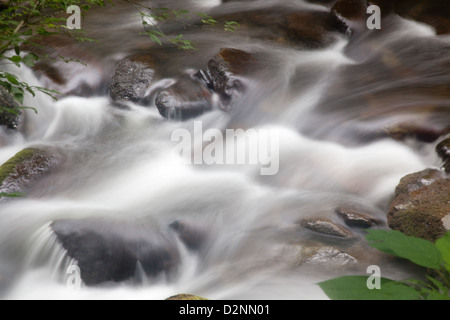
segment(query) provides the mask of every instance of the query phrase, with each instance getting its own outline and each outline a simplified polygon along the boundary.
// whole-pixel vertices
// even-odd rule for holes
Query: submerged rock
[[[304,253],[308,257],[305,262],[306,264],[319,265],[336,266],[334,267],[341,266],[345,266],[355,264],[358,262],[354,257],[342,251],[332,247],[322,247],[314,249],[310,248],[306,251],[309,251],[309,255]]]
[[[450,26],[449,7],[448,2],[437,0],[394,0],[396,1],[388,0],[371,0],[372,5],[373,4],[379,5],[382,13],[393,12],[405,18],[421,22],[429,25],[436,29],[437,35],[446,34],[450,34]]]
[[[115,101],[128,101],[136,103],[142,102],[146,96],[146,92],[150,85],[154,77],[156,64],[155,59],[150,56],[144,55],[135,55],[121,60],[118,64],[110,86],[110,96]]]
[[[207,299],[202,297],[189,294],[180,294],[173,296],[166,299],[167,300],[209,300]]]
[[[388,217],[388,223],[391,228],[402,232],[408,235],[423,238],[432,241],[434,241],[445,234],[446,230],[450,230],[449,219],[450,221],[450,177],[441,171],[433,169],[428,169],[423,171],[409,175],[401,179],[400,183],[395,190],[395,197],[390,206]]]
[[[58,239],[70,257],[78,261],[82,279],[86,285],[90,286],[108,282],[118,282],[132,279],[141,269],[148,277],[162,274],[170,275],[179,264],[180,257],[175,241],[163,233],[157,226],[150,224],[143,224],[138,221],[133,222],[90,218],[81,220],[62,220],[53,222],[51,226]]]
[[[197,226],[192,223],[184,221],[176,220],[170,224],[170,228],[174,230],[177,234],[182,242],[186,245],[187,248],[194,251],[199,250],[205,245],[205,241],[207,237],[207,232],[202,228]]]
[[[450,172],[450,138],[448,139],[447,139],[438,144],[436,148],[436,151],[441,159],[443,160],[443,168],[447,171],[445,172]]]
[[[349,208],[341,207],[336,209],[337,216],[340,216],[349,227],[366,228],[374,227],[382,222],[374,218],[367,214],[361,213]]]
[[[21,192],[25,191],[29,188],[39,179],[48,174],[62,163],[62,156],[54,151],[50,151],[34,148],[28,148],[19,152],[0,167],[0,192],[8,193],[15,192]]]
[[[302,48],[313,49],[322,48],[332,44],[337,40],[339,35],[347,32],[347,26],[328,11],[311,9],[299,10],[293,10],[287,6],[276,5],[272,7],[246,11],[215,17],[219,21],[237,21],[241,26],[240,30],[252,30],[251,36],[257,39],[273,41],[280,44]]]
[[[214,92],[219,95],[221,102],[221,108],[226,111],[229,111],[234,98],[245,90],[245,87],[239,77],[246,77],[250,76],[256,72],[260,63],[252,54],[238,49],[230,48],[222,48],[218,54],[209,61],[206,70],[202,70],[197,73],[197,77],[206,84],[207,87]]]
[[[0,109],[0,126],[3,126],[9,129],[17,129],[20,125],[22,121],[21,112],[18,108],[20,108],[18,104],[10,94],[2,87],[0,87],[0,107],[11,109],[11,113],[5,110]]]
[[[212,110],[212,94],[210,90],[204,86],[197,80],[189,78],[184,78],[173,85],[159,92],[155,102],[156,106],[163,117],[173,120],[183,120],[196,117],[204,113]]]
[[[367,10],[367,1],[363,0],[339,0],[332,6],[331,10],[332,14],[338,19],[342,19],[346,25],[350,26],[354,31],[355,29],[362,30],[367,30],[366,25],[366,21],[368,16],[366,12]]]
[[[300,222],[301,226],[315,232],[326,235],[334,236],[342,238],[352,238],[353,236],[352,232],[348,229],[344,227],[340,226],[336,224],[330,220],[325,218],[311,218],[309,219],[305,219]]]

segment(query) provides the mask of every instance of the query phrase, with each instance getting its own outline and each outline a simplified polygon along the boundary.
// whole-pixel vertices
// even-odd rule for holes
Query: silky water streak
[[[178,142],[174,148],[175,154],[180,155],[186,164],[203,165],[260,165],[260,174],[265,176],[276,175],[279,170],[279,159],[280,139],[277,130],[267,128],[249,129],[245,130],[241,129],[226,129],[224,135],[221,130],[214,128],[203,130],[203,121],[194,121],[193,135],[188,129],[182,128],[175,129],[170,137],[173,142]]]

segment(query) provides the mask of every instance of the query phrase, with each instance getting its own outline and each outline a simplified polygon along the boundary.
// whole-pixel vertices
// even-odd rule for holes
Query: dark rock
[[[345,34],[349,32],[348,27],[342,20],[327,12],[317,11],[301,11],[299,12],[291,13],[286,15],[287,22],[286,29],[287,36],[290,41],[300,44],[306,48],[315,49],[330,45],[336,41],[336,33]]]
[[[396,1],[388,0],[372,0],[369,2],[380,6],[382,13],[390,12],[394,12],[403,17],[408,19],[412,19],[430,25],[436,29],[437,34],[450,34],[450,15],[449,17],[450,7],[448,2],[437,0],[394,0]]]
[[[54,151],[47,151],[40,149],[28,148],[19,152],[0,167],[0,192],[10,193],[13,192],[21,192],[26,190],[32,186],[39,179],[48,174],[62,163],[62,156],[53,150]]]
[[[408,235],[422,238],[433,241],[445,234],[446,230],[450,230],[450,178],[444,172],[433,169],[428,169],[421,172],[415,173],[402,178],[395,191],[395,197],[390,206],[388,217],[388,223],[391,228],[402,232]]]
[[[234,97],[245,90],[245,88],[239,77],[250,76],[256,72],[260,62],[251,54],[241,50],[230,48],[223,48],[215,57],[210,60],[206,70],[202,70],[197,73],[197,77],[205,83],[209,89],[218,94],[222,103],[222,109],[229,111],[231,105]]]
[[[146,95],[146,92],[150,85],[154,77],[156,64],[155,59],[150,56],[140,55],[135,55],[121,60],[118,64],[110,86],[110,96],[115,101],[130,101],[135,103],[139,103],[143,101]]]
[[[209,300],[207,299],[202,297],[189,294],[180,294],[168,298],[165,300]]]
[[[368,17],[367,12],[367,0],[338,0],[331,9],[331,13],[339,20],[341,20],[353,30],[357,30],[358,31],[363,30],[367,30],[366,23]]]
[[[36,73],[39,76],[44,75],[48,78],[54,83],[58,85],[64,85],[67,83],[67,79],[66,79],[61,71],[50,63],[51,62],[45,61],[39,61],[33,68],[33,69]]]
[[[181,240],[186,246],[189,249],[194,251],[199,250],[205,245],[205,241],[207,237],[206,231],[202,228],[196,226],[191,223],[183,221],[177,220],[170,224],[170,226],[178,235]]]
[[[317,10],[293,10],[288,6],[278,6],[219,16],[215,17],[219,22],[230,21],[237,21],[241,26],[240,31],[247,30],[251,30],[251,36],[258,39],[273,41],[281,44],[288,45],[305,49],[313,49],[322,48],[335,42],[338,38],[337,36],[347,33],[348,29],[341,19],[337,19],[336,16],[327,11]]]
[[[309,219],[301,220],[300,224],[301,226],[310,230],[316,232],[326,235],[334,236],[342,238],[352,238],[353,236],[352,232],[346,228],[336,224],[330,220],[323,218],[313,218]]]
[[[332,247],[319,247],[317,248],[309,248],[303,252],[303,256],[306,257],[304,263],[314,265],[324,265],[336,267],[339,267],[356,264],[359,261],[352,256],[342,251]]]
[[[212,110],[212,93],[198,81],[190,78],[186,78],[180,80],[175,84],[159,92],[155,102],[156,106],[163,117],[174,120],[183,120],[195,117]]]
[[[8,108],[14,110],[14,112],[10,112],[2,110],[0,110],[0,126],[4,126],[9,129],[17,129],[22,122],[21,111],[18,109],[19,107],[18,103],[14,99],[3,87],[0,87],[0,107]]]
[[[408,122],[400,123],[386,127],[385,132],[391,137],[396,140],[403,141],[408,138],[413,138],[423,142],[430,143],[434,142],[442,136],[446,134],[450,131],[450,127],[442,127],[440,128],[436,126],[425,124],[427,123]],[[425,117],[421,120],[426,120]]]
[[[349,20],[366,20],[367,18],[366,9],[367,11],[367,2],[363,0],[338,0],[333,6],[331,10],[335,14]]]
[[[443,168],[447,171],[445,172],[450,172],[450,138],[448,139],[447,139],[438,144],[436,148],[436,151],[441,159],[443,160]]]
[[[139,222],[117,221],[90,218],[92,219],[55,221],[51,226],[57,237],[69,256],[78,261],[82,279],[87,286],[109,282],[118,282],[132,279],[138,271],[138,262],[147,276],[156,276],[163,273],[170,275],[175,269],[180,259],[175,241],[164,234],[156,226],[149,224],[143,224]]]
[[[348,226],[353,227],[363,228],[367,228],[374,227],[382,222],[374,218],[367,214],[361,213],[354,210],[347,208],[341,207],[336,209],[336,213],[343,219]]]

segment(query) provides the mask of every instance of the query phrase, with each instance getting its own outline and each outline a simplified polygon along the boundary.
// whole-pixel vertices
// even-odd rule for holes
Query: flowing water
[[[25,105],[37,106],[39,114],[27,111],[25,128],[20,133],[8,134],[0,153],[2,163],[27,146],[50,147],[64,157],[64,164],[27,193],[25,198],[2,202],[0,208],[0,296],[6,299],[163,299],[178,293],[192,293],[215,299],[326,299],[316,283],[343,274],[362,273],[372,264],[380,264],[384,276],[402,278],[409,272],[395,262],[369,249],[362,239],[362,230],[354,230],[358,240],[348,243],[328,236],[318,237],[298,227],[301,218],[326,217],[336,221],[334,210],[341,205],[358,208],[384,221],[390,199],[401,176],[440,164],[433,152],[433,145],[410,139],[398,141],[380,133],[388,126],[409,121],[421,121],[438,127],[449,122],[439,113],[425,117],[422,112],[414,112],[420,105],[448,107],[448,100],[428,92],[449,80],[449,73],[442,73],[440,67],[449,63],[450,38],[437,36],[430,27],[397,17],[386,22],[381,31],[374,31],[351,41],[343,34],[324,48],[305,50],[264,39],[251,38],[251,28],[236,33],[185,31],[200,50],[187,52],[171,48],[161,48],[139,35],[140,21],[135,11],[119,3],[115,6],[92,10],[83,22],[89,36],[97,38],[97,43],[61,45],[59,50],[72,53],[89,65],[55,63],[68,81],[63,85],[54,85],[48,78],[36,76],[25,66],[15,73],[28,82],[51,86],[63,92],[74,92],[85,83],[96,89],[87,98],[69,94],[55,102],[43,95],[26,98]],[[116,108],[102,83],[113,75],[116,61],[132,53],[151,52],[162,57],[163,82],[204,66],[223,47],[237,48],[263,56],[266,67],[256,79],[245,79],[247,91],[228,113],[218,110],[184,122],[164,120],[154,106],[144,107],[129,103],[127,108]],[[134,278],[128,281],[73,290],[67,287],[67,267],[73,263],[49,226],[54,220],[96,218],[121,219],[132,224],[154,226],[175,242],[180,259],[174,274],[148,277],[138,264]],[[203,128],[250,128],[267,130],[279,136],[279,173],[273,176],[260,176],[259,166],[227,166],[187,165],[173,153],[172,133],[179,127],[193,132],[194,121],[202,121]],[[213,14],[230,14],[281,4],[289,10],[330,10],[324,7],[300,1],[263,0],[242,2],[196,1],[183,1],[182,5]],[[326,260],[321,263],[302,263],[307,247],[337,248],[354,256],[359,263],[338,265]],[[189,250],[168,226],[176,220],[183,220],[205,236],[205,244],[200,251]],[[174,7],[175,1],[159,1],[156,5]],[[124,227],[124,232],[133,238],[134,230]]]

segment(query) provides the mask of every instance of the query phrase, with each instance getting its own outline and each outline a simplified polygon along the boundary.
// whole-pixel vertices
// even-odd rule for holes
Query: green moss
[[[198,296],[187,294],[180,294],[168,298],[165,300],[208,300],[208,299]]]
[[[19,152],[11,158],[0,167],[0,185],[4,184],[3,183],[10,175],[15,173],[17,165],[29,160],[30,160],[35,156],[39,154],[42,154],[42,151],[35,149],[31,148],[27,148]]]

